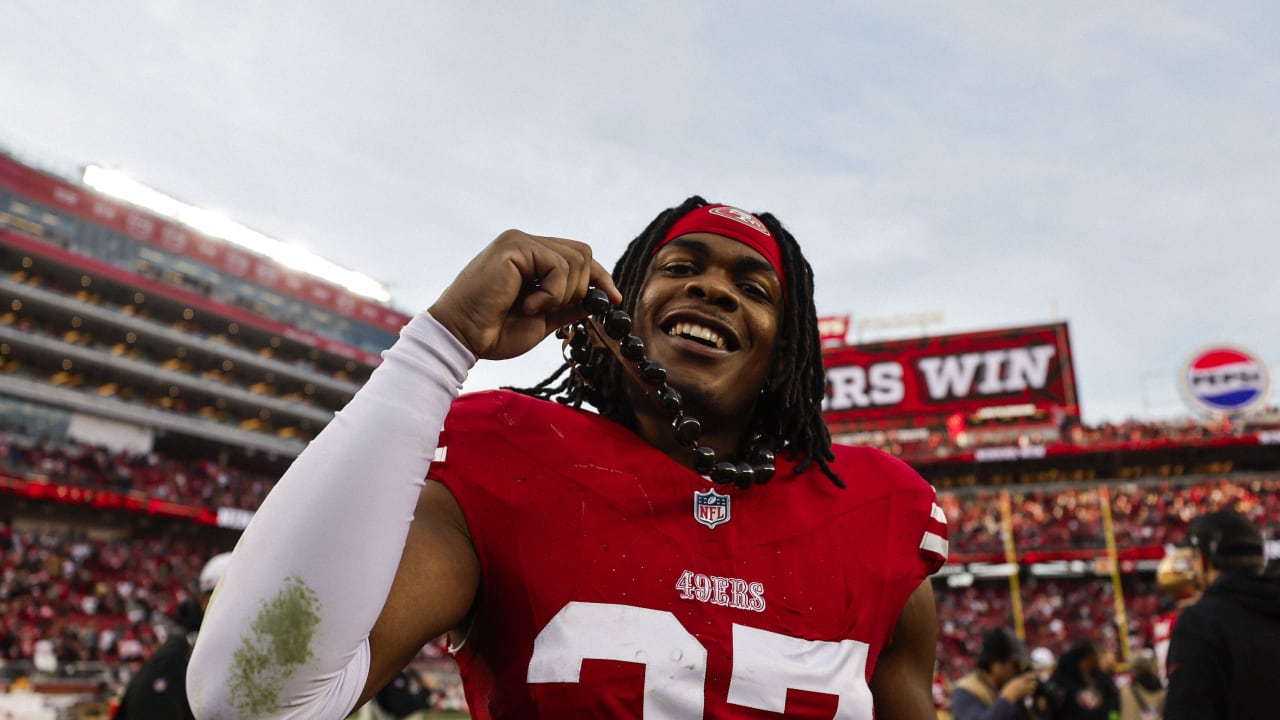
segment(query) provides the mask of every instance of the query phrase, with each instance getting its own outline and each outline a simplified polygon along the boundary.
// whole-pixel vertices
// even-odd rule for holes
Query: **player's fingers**
[[[528,315],[535,315],[545,313],[559,305],[566,279],[569,273],[568,262],[563,256],[555,253],[542,253],[537,257],[533,270],[533,278],[530,282],[529,290],[521,306],[521,311]]]
[[[539,237],[538,242],[539,255],[535,258],[537,277],[537,290],[527,298],[523,308],[525,312],[533,313],[557,311],[568,308],[576,308],[585,294],[591,275],[591,250],[585,243],[559,238]]]
[[[587,289],[592,286],[602,289],[608,294],[611,304],[620,305],[622,301],[622,296],[608,271],[592,258],[582,266],[584,273],[574,285],[579,291],[575,292],[571,302],[547,314],[549,327],[558,327],[584,319],[588,314],[582,303]]]
[[[565,287],[566,293],[561,302],[561,308],[579,308],[590,282],[591,275],[592,253],[591,248],[585,243],[574,241],[567,241],[564,249],[567,255],[571,255],[570,266],[570,273]]]
[[[622,294],[616,286],[610,272],[599,263],[592,258],[589,265],[589,269],[588,280],[589,284],[605,291],[609,296],[611,302],[616,305],[620,305],[623,299]]]
[[[518,304],[539,288],[541,276],[554,260],[555,251],[545,245],[544,239],[518,230],[510,229],[500,234],[472,264],[477,270],[469,275],[470,285],[468,290],[475,293],[495,293],[509,303],[513,300]]]

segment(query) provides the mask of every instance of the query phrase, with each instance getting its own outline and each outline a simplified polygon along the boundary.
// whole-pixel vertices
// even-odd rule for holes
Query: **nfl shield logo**
[[[730,517],[730,496],[722,495],[712,489],[705,493],[694,491],[694,514],[697,521],[710,529],[729,521]]]

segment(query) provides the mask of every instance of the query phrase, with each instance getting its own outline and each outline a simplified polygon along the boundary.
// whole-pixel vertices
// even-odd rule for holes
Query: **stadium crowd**
[[[92,537],[84,532],[16,529],[12,517],[0,516],[0,663],[56,671],[88,663],[122,669],[125,676],[164,641],[180,604],[187,599],[204,559],[218,549],[158,536]],[[949,520],[952,564],[1005,559],[1003,498],[1008,497],[1008,519],[1019,560],[1101,557],[1105,544],[1103,501],[1107,496],[1118,549],[1156,549],[1183,540],[1188,522],[1198,513],[1229,506],[1243,512],[1271,538],[1280,537],[1280,474],[1235,474],[1227,476],[1192,476],[1119,481],[941,490],[938,499]],[[75,443],[36,439],[12,425],[0,433],[0,493],[12,492],[14,481],[91,489],[210,508],[256,509],[275,479],[205,459],[187,461],[155,453],[122,453]],[[1119,655],[1121,641],[1111,580],[1107,575],[1048,579],[1023,571],[1019,595],[1028,645],[1059,653],[1079,639],[1089,639]],[[1004,578],[953,584],[941,578],[935,584],[941,629],[938,653],[940,678],[953,681],[968,669],[986,631],[1010,624],[1014,599]],[[1148,574],[1126,572],[1123,587],[1130,646],[1135,652],[1153,646],[1152,624],[1168,604]],[[451,688],[451,661],[438,646],[429,646],[416,662]]]
[[[1044,647],[1058,654],[1080,640],[1089,640],[1118,655],[1122,654],[1119,624],[1116,619],[1114,591],[1109,577],[1030,579],[1021,582],[1020,591],[1027,647]],[[1012,594],[1008,583],[1000,579],[980,582],[961,588],[935,587],[940,627],[938,650],[939,674],[953,681],[969,670],[986,632],[1013,624]],[[1127,576],[1123,587],[1131,651],[1153,647],[1152,625],[1170,601],[1157,590],[1151,577]]]
[[[191,611],[181,606],[193,599],[198,575],[207,558],[224,548],[159,536],[122,536],[108,539],[92,537],[85,532],[48,529],[17,529],[6,519],[0,518],[0,692],[14,679],[38,675],[51,678],[75,676],[97,678],[108,692],[124,684],[172,633],[186,631],[177,620]],[[428,644],[411,665],[433,689],[433,702],[438,709],[457,709],[464,704],[454,664],[441,643]]]
[[[1087,425],[1072,419],[1064,420],[1058,428],[1038,426],[1024,429],[1018,426],[974,428],[958,432],[908,430],[895,432],[880,430],[841,433],[833,429],[842,442],[876,447],[910,462],[924,462],[949,459],[981,448],[1011,446],[1022,448],[1052,446],[1099,449],[1130,449],[1136,446],[1157,446],[1168,443],[1185,444],[1239,436],[1253,431],[1274,429],[1280,409],[1270,407],[1258,414],[1263,421],[1241,422],[1222,417],[1207,421],[1195,418],[1164,422],[1129,420]]]
[[[142,493],[171,503],[256,510],[276,478],[223,465],[209,459],[184,461],[152,452],[138,454],[112,451],[67,440],[55,441],[12,423],[0,424],[0,475],[124,493]],[[1254,522],[1276,516],[1280,499],[1274,494],[1275,482],[1259,478],[1247,488],[1231,488],[1234,483],[1225,480],[1212,487],[1189,487],[1185,479],[1176,477],[1160,480],[1144,480],[1111,485],[1113,518],[1118,541],[1132,545],[1164,545],[1205,502],[1218,506],[1227,499],[1245,504]],[[1057,550],[1101,547],[1102,541],[1098,484],[1090,482],[1012,490],[1013,514],[1025,519],[1016,530],[1019,546]],[[939,490],[951,524],[953,547],[962,546],[964,553],[1002,553],[998,490],[973,488]],[[1158,439],[1179,442],[1234,433],[1234,428],[1225,424],[1207,426],[1192,422],[1169,424],[1132,422],[1091,428],[1075,442],[1106,448],[1116,437]],[[1161,487],[1143,491],[1139,486],[1159,481]],[[1280,530],[1262,523],[1263,531]],[[974,503],[967,499],[970,492],[979,499]]]
[[[35,529],[17,531],[7,519],[0,519],[0,555],[3,559],[0,581],[0,657],[7,661],[28,660],[47,673],[82,663],[130,664],[142,662],[167,635],[180,604],[189,598],[194,580],[211,550],[184,542],[155,538],[121,537],[114,539],[93,539],[83,532]]]
[[[1231,506],[1248,516],[1269,537],[1280,536],[1280,477],[1264,475],[1241,475],[1232,477],[1168,478],[1101,485],[1094,483],[1007,488],[1015,547],[1044,554],[1100,549],[1105,546],[1102,498],[1104,486],[1111,499],[1110,510],[1117,546],[1124,548],[1159,547],[1182,540],[1187,524],[1198,512]],[[988,488],[962,491],[939,491],[939,503],[947,514],[953,559],[999,559],[1004,557],[1002,491]]]
[[[34,438],[23,432],[0,433],[0,476],[143,497],[184,505],[217,508],[256,509],[274,482],[274,478],[224,465],[210,459],[187,461],[162,455],[156,452],[138,453],[119,451],[73,442],[59,442]]]
[[[174,630],[180,604],[189,599],[203,561],[216,549],[159,537],[91,538],[82,533],[16,529],[0,520],[0,555],[4,571],[0,579],[0,662],[56,674],[87,665],[110,668],[117,678],[127,678]],[[1080,638],[1092,639],[1115,651],[1120,645],[1109,578],[1038,580],[1032,577],[1021,586],[1028,645],[1059,651]],[[961,589],[938,586],[937,601],[942,624],[938,649],[940,673],[951,680],[965,673],[985,631],[1009,624],[1012,598],[1007,582],[982,581]],[[1133,575],[1126,578],[1125,597],[1134,648],[1151,646],[1151,625],[1164,602],[1150,579]],[[443,678],[438,684],[450,689],[450,661],[438,645],[430,645],[417,660],[417,667]]]

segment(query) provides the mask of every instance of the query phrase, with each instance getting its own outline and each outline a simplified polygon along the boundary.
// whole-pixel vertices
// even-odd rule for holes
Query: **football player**
[[[1198,570],[1193,550],[1189,545],[1167,547],[1156,571],[1156,580],[1159,590],[1172,601],[1172,606],[1160,613],[1152,623],[1153,648],[1160,678],[1167,678],[1167,655],[1174,625],[1182,610],[1196,602],[1203,590],[1204,582]]]
[[[931,486],[900,461],[873,449],[833,446],[821,416],[824,383],[810,266],[778,219],[692,198],[659,214],[607,274],[584,243],[508,230],[486,247],[428,310],[410,321],[367,383],[289,468],[241,538],[193,655],[189,689],[198,718],[342,718],[385,684],[425,643],[447,631],[475,718],[931,718],[936,619],[929,576],[946,560],[946,527]],[[557,330],[565,345],[566,365],[534,389],[457,394],[476,360],[517,357]]]

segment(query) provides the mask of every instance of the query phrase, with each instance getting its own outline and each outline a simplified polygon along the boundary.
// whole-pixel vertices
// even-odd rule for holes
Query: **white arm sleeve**
[[[200,720],[245,720],[249,718],[344,718],[352,711],[366,681],[370,663],[368,637],[389,592],[404,546],[416,503],[446,415],[476,358],[450,333],[425,311],[407,325],[365,385],[298,457],[270,493],[240,539],[204,619],[188,668],[187,687],[191,706]]]

